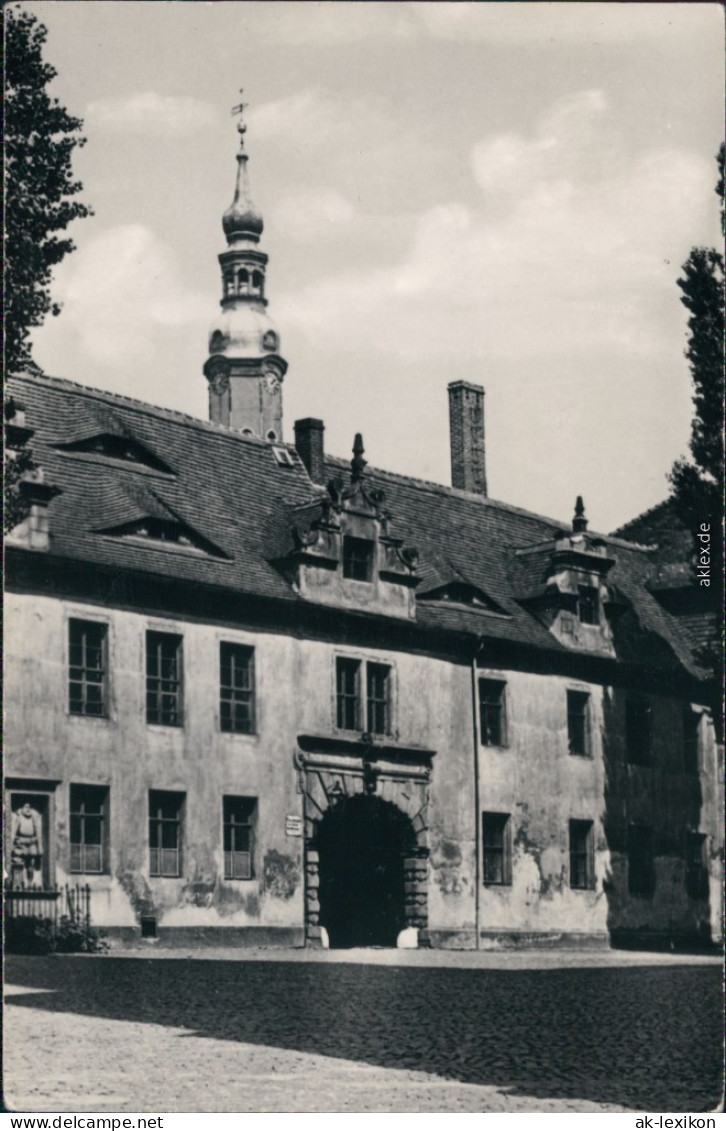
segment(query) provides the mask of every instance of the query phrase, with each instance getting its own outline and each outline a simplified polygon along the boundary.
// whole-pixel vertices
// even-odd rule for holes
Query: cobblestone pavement
[[[15,1111],[366,1112],[614,1111],[697,1112],[716,1108],[721,1094],[721,965],[719,959],[625,954],[621,952],[533,953],[216,951],[197,954],[140,952],[92,957],[9,957],[6,963],[5,1102]]]

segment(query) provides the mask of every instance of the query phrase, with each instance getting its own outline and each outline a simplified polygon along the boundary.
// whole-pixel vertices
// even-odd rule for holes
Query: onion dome
[[[247,155],[244,150],[244,134],[247,128],[241,117],[237,127],[240,137],[240,147],[237,157],[238,167],[235,193],[233,202],[223,215],[222,224],[228,243],[232,244],[242,240],[248,240],[257,244],[263,230],[263,219],[261,214],[252,202],[247,169]]]

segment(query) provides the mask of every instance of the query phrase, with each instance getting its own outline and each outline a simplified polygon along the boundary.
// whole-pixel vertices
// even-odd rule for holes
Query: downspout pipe
[[[481,733],[479,705],[478,670],[477,663],[484,644],[484,637],[477,638],[471,664],[471,681],[474,755],[474,819],[475,841],[475,949],[480,950],[482,877],[482,847],[481,842],[482,830],[480,796],[480,767]]]

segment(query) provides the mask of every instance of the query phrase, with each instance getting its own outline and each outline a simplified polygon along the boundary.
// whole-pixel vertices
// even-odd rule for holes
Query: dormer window
[[[593,586],[578,586],[578,614],[581,625],[599,625],[599,597],[597,588]]]
[[[343,578],[365,582],[371,582],[373,575],[374,545],[373,541],[344,535],[343,542]]]

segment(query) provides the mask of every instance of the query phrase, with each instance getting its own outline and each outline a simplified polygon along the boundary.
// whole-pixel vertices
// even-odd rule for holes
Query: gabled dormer
[[[100,432],[66,443],[56,444],[56,450],[65,454],[79,454],[102,458],[106,460],[119,462],[137,468],[142,468],[168,475],[173,474],[170,468],[146,446],[127,433],[113,432]]]
[[[391,517],[386,508],[385,491],[366,480],[362,438],[359,433],[355,438],[349,479],[339,476],[331,479],[319,497],[293,511],[292,548],[277,564],[291,580],[302,597],[318,603],[412,619],[415,615],[414,589],[418,581],[416,574],[417,553],[391,532]]]
[[[571,530],[558,531],[553,540],[517,550],[515,556],[528,583],[518,596],[519,601],[540,619],[564,646],[578,650],[614,654],[611,623],[622,602],[614,588],[608,584],[607,577],[615,562],[603,540],[588,534],[583,499],[578,495]]]

